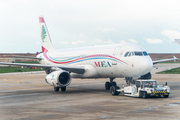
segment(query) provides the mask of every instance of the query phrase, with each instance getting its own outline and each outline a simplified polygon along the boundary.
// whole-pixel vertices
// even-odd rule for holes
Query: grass
[[[18,72],[23,72],[36,71],[43,71],[39,68],[33,69],[28,68],[24,69],[20,68],[22,67],[18,67],[4,66],[0,66],[0,73],[5,73]]]
[[[156,73],[159,74],[180,74],[180,68],[175,68],[173,69],[160,72]]]

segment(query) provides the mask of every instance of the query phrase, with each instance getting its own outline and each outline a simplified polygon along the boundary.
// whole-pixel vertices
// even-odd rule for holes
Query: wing
[[[169,59],[165,59],[161,60],[153,61],[153,64],[158,64],[156,63],[168,61],[177,60],[177,59],[174,55],[173,57],[175,58]]]
[[[21,66],[36,67],[47,69],[49,68],[49,69],[53,67],[59,68],[63,70],[65,70],[71,72],[78,73],[79,74],[83,74],[85,71],[84,67],[76,66],[57,66],[47,65],[35,64],[31,64],[17,63],[8,63],[0,62],[1,65],[6,65]]]
[[[22,58],[33,59],[42,60],[43,58],[32,57],[26,56],[16,56],[8,55],[4,55],[4,57],[8,57],[17,58]]]

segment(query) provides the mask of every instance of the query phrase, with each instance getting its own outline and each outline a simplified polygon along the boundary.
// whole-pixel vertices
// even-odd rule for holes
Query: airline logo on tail
[[[54,47],[53,46],[49,35],[48,30],[43,17],[39,17],[40,28],[41,34],[41,38],[42,52],[46,52],[49,51],[54,50]]]
[[[47,35],[46,36],[46,31],[44,25],[42,25],[41,35],[41,39],[43,43],[44,42],[44,38],[45,39]]]

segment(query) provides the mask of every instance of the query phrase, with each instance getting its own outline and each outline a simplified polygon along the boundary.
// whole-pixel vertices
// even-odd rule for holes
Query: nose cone
[[[151,70],[153,66],[153,65],[152,61],[150,57],[144,57],[146,58],[142,58],[139,62],[139,66],[140,74],[142,75],[146,74],[151,71]]]

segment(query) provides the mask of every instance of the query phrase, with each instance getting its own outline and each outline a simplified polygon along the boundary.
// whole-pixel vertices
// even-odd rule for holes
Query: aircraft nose
[[[153,64],[151,58],[144,58],[140,60],[139,63],[139,70],[140,70],[142,75],[147,73],[150,72],[153,66]]]

